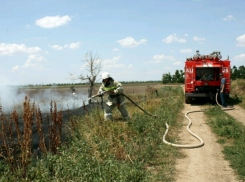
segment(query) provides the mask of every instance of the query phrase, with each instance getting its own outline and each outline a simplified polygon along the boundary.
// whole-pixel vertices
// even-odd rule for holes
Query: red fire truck
[[[226,96],[228,97],[230,93],[230,79],[231,71],[229,57],[225,60],[221,60],[222,57],[220,53],[215,51],[208,55],[200,55],[198,49],[193,57],[187,57],[185,64],[185,103],[191,103],[191,101],[197,98],[204,97],[214,99],[218,89],[220,89],[220,82],[219,73],[223,73],[224,78],[226,78],[225,91]]]

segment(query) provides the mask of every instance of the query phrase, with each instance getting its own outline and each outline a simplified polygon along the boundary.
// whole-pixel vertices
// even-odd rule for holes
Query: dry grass
[[[243,79],[238,79],[233,81],[232,80],[231,87],[231,94],[236,96],[243,95],[245,91],[245,80]]]

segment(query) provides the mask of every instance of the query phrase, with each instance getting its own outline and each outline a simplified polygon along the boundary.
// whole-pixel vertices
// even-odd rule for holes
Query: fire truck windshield
[[[219,79],[219,68],[207,67],[209,68],[196,68],[196,80],[198,80],[203,81],[201,80],[208,81],[218,81]]]

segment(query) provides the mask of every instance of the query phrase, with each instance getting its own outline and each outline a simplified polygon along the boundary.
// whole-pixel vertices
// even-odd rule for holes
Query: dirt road
[[[203,112],[198,112],[196,113],[191,113],[187,116],[192,120],[191,132],[192,131],[202,138],[204,142],[204,146],[200,148],[188,149],[181,149],[186,157],[178,159],[176,169],[177,167],[177,174],[176,181],[179,182],[234,182],[238,181],[233,169],[229,166],[229,162],[225,160],[222,151],[222,146],[217,143],[216,138],[209,127],[206,123],[206,118]],[[179,135],[181,144],[197,144],[200,142],[198,140],[190,135],[186,129],[187,124],[188,125],[189,121],[185,118],[183,125],[184,125]],[[237,106],[235,110],[225,111],[239,121],[245,123],[242,119],[245,118],[245,113],[243,109]],[[195,105],[185,104],[183,112],[184,115],[187,111],[193,111],[202,109],[201,105]]]

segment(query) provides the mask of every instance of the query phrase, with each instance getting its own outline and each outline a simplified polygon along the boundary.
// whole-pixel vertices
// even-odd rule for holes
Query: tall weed
[[[24,180],[29,172],[29,168],[36,156],[38,157],[49,152],[56,154],[57,152],[57,148],[61,146],[61,137],[62,117],[62,113],[57,111],[56,103],[51,102],[50,113],[51,117],[47,116],[48,124],[43,122],[43,118],[41,112],[39,108],[35,106],[35,103],[31,103],[26,95],[23,105],[23,113],[21,118],[15,109],[9,114],[4,113],[1,106],[0,109],[0,172],[1,176],[9,180],[11,178],[20,180],[22,177]],[[44,136],[45,132],[43,131],[43,127],[48,128],[49,132],[48,137]],[[1,166],[6,166],[2,169]],[[34,134],[38,134],[35,137]],[[46,148],[49,147],[49,150]]]

